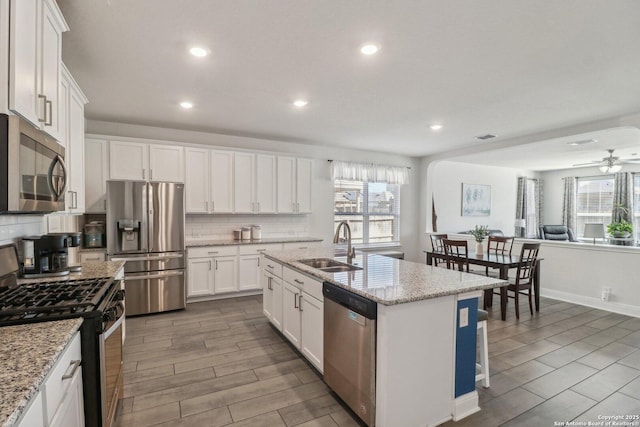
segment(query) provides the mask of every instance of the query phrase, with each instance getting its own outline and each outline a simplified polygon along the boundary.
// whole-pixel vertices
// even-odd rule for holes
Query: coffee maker
[[[39,236],[31,236],[22,238],[22,252],[23,256],[22,269],[22,276],[25,278],[33,278],[69,275],[68,254],[68,247],[77,246],[74,236],[67,233],[52,233]]]

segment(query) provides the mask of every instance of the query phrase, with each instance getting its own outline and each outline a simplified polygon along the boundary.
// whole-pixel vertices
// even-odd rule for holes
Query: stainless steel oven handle
[[[173,271],[169,271],[158,274],[146,274],[146,273],[135,275],[125,275],[125,280],[136,280],[153,279],[168,278],[166,277],[180,276],[184,275],[184,271],[180,270]]]
[[[105,341],[115,330],[121,326],[125,319],[125,315],[124,310],[123,311],[118,319],[112,324],[110,328],[103,332],[104,338]]]
[[[182,258],[185,256],[182,254],[168,254],[170,255],[159,256],[137,257],[111,257],[110,260],[113,261],[130,261],[134,262],[139,261],[151,261],[169,259],[173,259]]]
[[[72,360],[67,371],[71,368],[72,368],[71,372],[67,373],[66,371],[61,378],[62,381],[67,380],[73,378],[74,375],[78,368],[81,364],[81,360]]]

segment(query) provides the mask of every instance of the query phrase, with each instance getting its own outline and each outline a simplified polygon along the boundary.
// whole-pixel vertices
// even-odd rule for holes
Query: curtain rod
[[[333,159],[328,159],[327,161],[330,163],[334,161]],[[406,168],[410,170],[411,168],[412,167],[405,166]],[[355,162],[353,163],[357,163],[359,162]]]

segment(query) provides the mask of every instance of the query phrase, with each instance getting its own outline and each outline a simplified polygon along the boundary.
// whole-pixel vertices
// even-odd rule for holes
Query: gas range
[[[46,321],[79,316],[97,310],[112,282],[112,278],[94,278],[88,279],[45,282],[26,284],[11,288],[0,289],[0,325],[14,324],[23,321],[35,320]]]

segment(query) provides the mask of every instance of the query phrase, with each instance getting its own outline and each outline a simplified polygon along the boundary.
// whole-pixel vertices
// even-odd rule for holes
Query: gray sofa
[[[571,229],[564,225],[544,225],[539,227],[539,235],[540,239],[546,240],[561,241],[568,241],[575,242],[579,241],[575,237]]]

